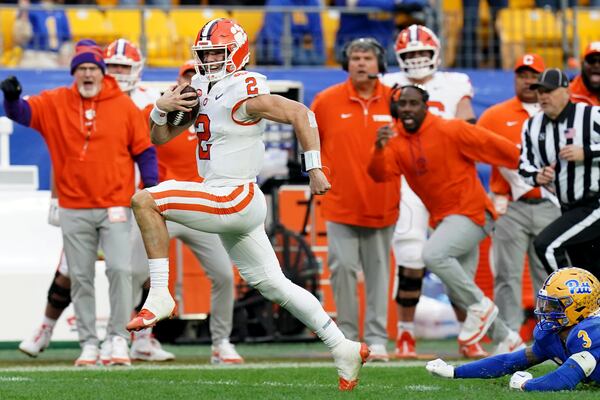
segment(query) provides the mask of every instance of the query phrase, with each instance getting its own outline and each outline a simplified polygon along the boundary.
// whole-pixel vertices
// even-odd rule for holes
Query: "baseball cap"
[[[94,40],[88,39],[82,39],[75,45],[75,54],[72,59],[70,69],[71,75],[73,75],[75,70],[80,64],[87,63],[92,63],[97,65],[101,69],[104,75],[106,70],[106,66],[103,59],[103,52],[101,48]]]
[[[535,90],[539,87],[543,87],[550,90],[553,90],[561,87],[566,88],[569,86],[569,81],[565,73],[558,68],[545,69],[542,74],[538,77],[538,81],[535,83],[530,85],[530,90]]]
[[[536,72],[541,73],[544,71],[545,67],[544,60],[540,55],[533,53],[527,53],[517,59],[514,67],[514,71],[517,72],[521,68],[529,68]]]
[[[188,60],[179,68],[179,71],[178,76],[183,76],[186,72],[190,71],[194,71],[195,74],[195,64],[194,60],[190,60],[192,59]]]
[[[590,55],[600,53],[600,41],[596,41],[588,44],[584,52],[584,58],[585,58]]]

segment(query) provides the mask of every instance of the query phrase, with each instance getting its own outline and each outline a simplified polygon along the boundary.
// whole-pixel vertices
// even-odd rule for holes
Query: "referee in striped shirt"
[[[587,269],[600,278],[600,107],[595,107],[580,103],[572,103],[569,99],[568,78],[559,68],[547,69],[539,76],[538,81],[530,86],[532,90],[536,90],[539,103],[543,112],[537,114],[526,121],[523,125],[521,159],[519,171],[529,185],[543,186],[557,195],[561,206],[562,215],[542,231],[533,242],[538,255],[548,272],[567,266],[574,266]]]

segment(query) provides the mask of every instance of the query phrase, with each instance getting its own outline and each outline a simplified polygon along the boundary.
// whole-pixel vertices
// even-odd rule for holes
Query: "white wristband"
[[[161,126],[165,125],[167,122],[167,112],[164,111],[158,108],[155,103],[155,105],[150,114],[150,117],[155,124]]]
[[[314,150],[303,152],[304,170],[308,172],[309,170],[318,168],[322,168],[321,160],[320,151]]]

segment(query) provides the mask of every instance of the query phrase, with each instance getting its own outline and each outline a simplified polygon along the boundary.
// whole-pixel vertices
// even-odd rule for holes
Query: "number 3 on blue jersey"
[[[592,344],[592,341],[585,330],[579,330],[577,334],[577,337],[582,339],[583,340],[583,344],[582,347],[585,348],[590,348]]]

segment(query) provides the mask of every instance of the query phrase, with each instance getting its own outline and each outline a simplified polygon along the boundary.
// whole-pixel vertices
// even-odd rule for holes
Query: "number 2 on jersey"
[[[247,94],[250,95],[257,95],[258,93],[257,83],[255,78],[253,77],[249,77],[245,79],[245,81],[247,84]]]
[[[198,142],[198,158],[201,160],[210,160],[210,149],[212,145],[207,143],[211,136],[210,127],[210,120],[207,114],[199,114],[195,122],[196,134]]]

